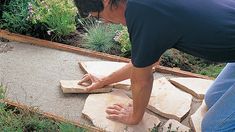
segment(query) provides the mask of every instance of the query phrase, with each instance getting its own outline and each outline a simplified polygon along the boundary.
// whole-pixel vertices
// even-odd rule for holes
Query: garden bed
[[[0,29],[4,29],[14,33],[30,36],[59,43],[63,43],[68,45],[91,50],[123,57],[130,58],[131,54],[131,46],[128,33],[126,27],[120,25],[110,24],[104,24],[100,22],[93,18],[85,19],[80,18],[77,12],[76,8],[73,4],[72,0],[67,1],[63,0],[62,1],[54,0],[49,1],[27,0],[1,0],[0,21]],[[215,78],[226,64],[220,63],[216,63],[212,62],[189,55],[178,51],[174,49],[172,49],[165,52],[162,56],[159,62],[160,65],[173,68],[178,68],[182,70],[204,75],[210,76]],[[23,7],[25,8],[18,8]]]

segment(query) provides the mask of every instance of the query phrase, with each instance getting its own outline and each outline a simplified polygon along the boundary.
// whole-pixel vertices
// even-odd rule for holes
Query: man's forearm
[[[122,81],[130,78],[130,76],[131,70],[133,66],[132,63],[129,63],[120,69],[116,71],[108,76],[103,78],[102,80],[104,84],[104,85],[108,85],[114,83]]]
[[[152,72],[151,67],[147,67],[149,68],[144,68],[144,70],[139,70],[139,68],[133,68],[131,76],[132,89],[133,105],[133,115],[134,123],[138,123],[142,118],[144,114],[146,106],[148,105],[149,100],[151,93],[153,80],[153,76]]]

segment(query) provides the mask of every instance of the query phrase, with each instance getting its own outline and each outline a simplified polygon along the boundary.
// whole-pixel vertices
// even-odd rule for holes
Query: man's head
[[[127,0],[74,0],[75,4],[77,7],[81,16],[82,17],[86,17],[90,15],[95,16],[99,16],[106,20],[107,21],[115,23],[120,23],[124,24],[122,19],[124,18],[125,5]]]

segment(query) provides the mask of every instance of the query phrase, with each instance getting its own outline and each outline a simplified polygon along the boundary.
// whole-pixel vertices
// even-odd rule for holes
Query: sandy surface
[[[49,112],[63,117],[72,120],[82,122],[80,123],[90,124],[90,122],[82,117],[81,114],[87,94],[63,94],[59,86],[59,80],[75,80],[80,79],[84,74],[79,67],[78,62],[81,61],[102,60],[100,59],[88,57],[73,53],[52,49],[15,42],[0,42],[0,82],[7,86],[7,98],[11,100],[19,102],[30,106],[39,107],[39,109],[45,112]],[[194,100],[192,104],[192,109],[189,115],[190,115],[196,111],[200,104],[200,102]],[[167,74],[154,73],[155,78],[164,77],[162,76],[169,78],[174,76]],[[182,123],[189,126],[188,121],[188,116]],[[158,116],[161,120],[165,122],[167,120],[159,116]]]

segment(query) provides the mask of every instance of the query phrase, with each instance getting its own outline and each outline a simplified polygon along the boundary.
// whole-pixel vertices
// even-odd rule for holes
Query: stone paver
[[[205,115],[207,111],[208,110],[206,105],[205,102],[204,100],[202,104],[197,111],[192,115],[191,116],[190,122],[194,131],[197,132],[201,132],[201,123],[203,119],[203,118]]]
[[[201,99],[203,99],[206,92],[211,85],[212,85],[213,81],[214,80],[209,80],[198,78],[187,78],[183,77],[185,78],[171,78],[170,81],[172,83],[182,90],[187,92],[191,94],[195,97]]]
[[[78,85],[78,82],[81,80],[60,80],[61,90],[62,88],[63,93],[103,93],[110,92],[112,91],[112,87],[107,87],[99,89],[97,89],[90,91],[86,91],[86,86]]]
[[[180,90],[171,84],[165,77],[153,81],[153,86],[151,95],[150,100],[148,105],[148,109],[164,117],[171,119],[171,118],[176,120],[181,121],[185,118],[190,110],[192,101],[192,97],[191,95]]]
[[[83,70],[87,73],[89,73],[93,75],[102,76],[107,76],[121,68],[127,64],[128,63],[118,62],[102,61],[88,61],[84,62],[80,62],[80,65]],[[119,82],[115,84],[114,83],[114,87],[128,90],[130,89],[130,79],[129,79],[127,80],[126,80]]]
[[[106,118],[106,114],[107,115],[105,111],[107,107],[117,103],[127,105],[133,101],[127,96],[123,90],[114,90],[114,91],[110,93],[98,94],[93,94],[89,95],[85,103],[84,109],[83,109],[82,113],[91,120],[96,127],[99,127],[107,131],[114,132],[125,132],[123,131],[130,132],[146,132],[150,129],[154,127],[154,124],[159,125],[160,121],[157,117],[146,113],[145,114],[141,122],[137,125],[127,125],[110,120]]]

